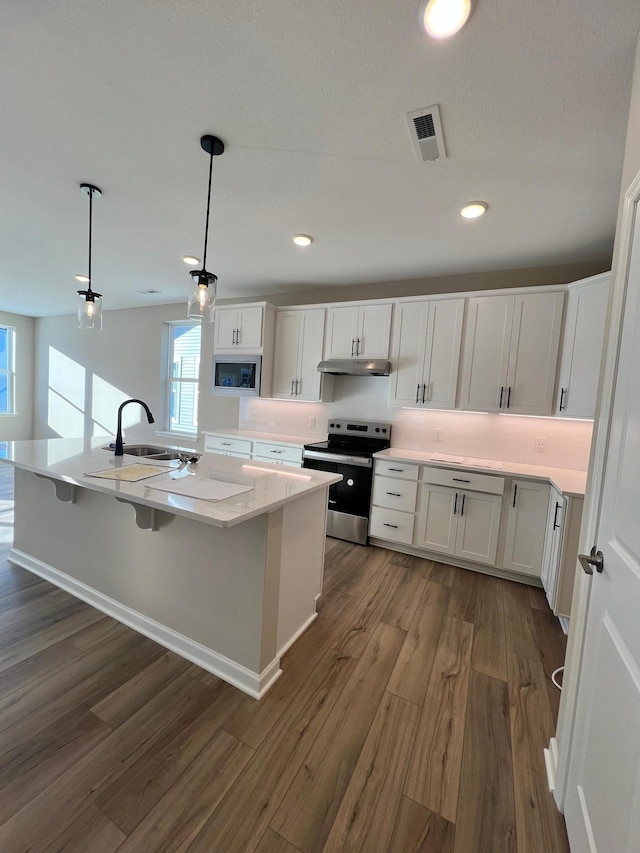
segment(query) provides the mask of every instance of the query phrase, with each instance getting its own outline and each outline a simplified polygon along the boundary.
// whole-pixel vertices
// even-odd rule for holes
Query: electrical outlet
[[[535,448],[536,452],[546,452],[546,446],[547,438],[542,436],[537,436],[535,440]]]
[[[316,420],[315,416],[309,416],[308,419],[308,427],[311,428],[315,428],[316,424]]]
[[[434,441],[440,442],[443,441],[443,429],[441,428],[434,428],[433,431],[433,437]]]

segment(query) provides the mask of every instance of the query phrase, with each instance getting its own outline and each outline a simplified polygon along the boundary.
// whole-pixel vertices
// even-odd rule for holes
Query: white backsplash
[[[242,398],[240,402],[239,428],[298,436],[321,441],[326,436],[328,420],[336,417],[364,420],[388,421],[392,423],[392,445],[396,447],[582,470],[587,470],[592,431],[592,421],[586,421],[459,412],[402,409],[388,405],[389,377],[349,377],[335,376],[334,381],[334,401],[330,403],[309,403]],[[546,438],[546,452],[537,452],[535,448],[537,436]],[[433,434],[436,429],[442,430],[442,441],[436,441]],[[310,418],[315,418],[315,427],[309,426]]]

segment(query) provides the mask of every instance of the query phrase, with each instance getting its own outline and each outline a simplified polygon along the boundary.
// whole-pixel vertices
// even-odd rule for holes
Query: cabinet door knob
[[[356,341],[355,337],[352,341],[351,356],[354,357],[354,353]]]
[[[298,396],[299,394],[299,388],[300,380],[296,379],[295,382],[295,396]]]

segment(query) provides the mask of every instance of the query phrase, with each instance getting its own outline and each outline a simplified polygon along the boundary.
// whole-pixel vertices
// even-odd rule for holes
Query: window
[[[169,332],[168,362],[167,431],[197,435],[198,393],[201,335],[201,325],[189,323],[168,324]]]
[[[15,328],[7,326],[0,326],[0,414],[15,414],[15,368],[14,364],[15,352]]]

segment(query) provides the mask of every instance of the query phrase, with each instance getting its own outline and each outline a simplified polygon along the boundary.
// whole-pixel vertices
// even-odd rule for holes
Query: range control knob
[[[386,433],[387,431],[386,427],[385,429],[384,427],[382,430],[383,433]]]
[[[376,433],[379,433],[380,432],[380,428],[378,427],[376,427],[375,430]]]

